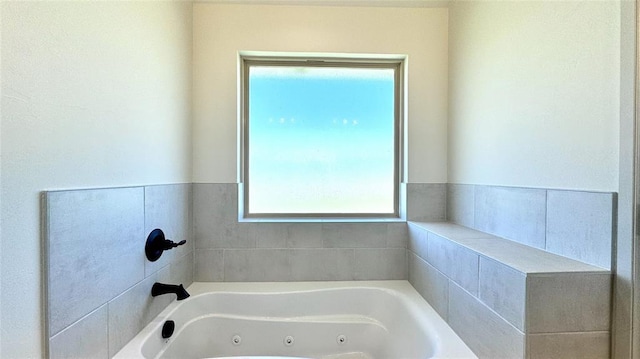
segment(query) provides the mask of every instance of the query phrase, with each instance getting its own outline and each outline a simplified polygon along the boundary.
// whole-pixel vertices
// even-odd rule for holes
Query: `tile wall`
[[[46,192],[44,198],[49,347],[50,357],[108,357],[114,354],[173,299],[168,296],[150,297],[150,287],[156,281],[189,284],[193,281],[279,281],[409,279],[416,288],[445,319],[461,323],[458,330],[465,330],[464,317],[495,324],[491,329],[499,336],[502,322],[482,317],[496,312],[477,309],[469,299],[484,295],[490,301],[490,294],[483,293],[483,284],[476,280],[465,281],[468,266],[491,272],[491,262],[481,266],[472,259],[459,261],[447,271],[455,281],[451,282],[425,260],[446,264],[446,258],[428,258],[426,241],[413,241],[412,248],[407,252],[409,235],[406,221],[388,221],[353,223],[325,221],[311,222],[246,222],[238,219],[238,184],[193,184]],[[611,246],[615,232],[615,193],[602,193],[471,185],[410,183],[402,186],[406,201],[401,214],[403,220],[419,222],[449,221],[608,269],[611,264]],[[187,245],[165,253],[159,261],[152,263],[145,259],[143,249],[147,234],[154,228],[162,228],[171,240],[188,239]],[[536,335],[530,342],[541,343],[539,356],[579,340],[568,334],[561,340],[556,336]],[[472,311],[459,319],[450,318],[451,307],[457,305],[464,311]],[[433,240],[430,245],[443,247],[441,253],[447,252],[448,243]],[[602,332],[596,332],[593,341],[604,341]],[[528,343],[516,339],[517,350]]]
[[[238,184],[194,184],[194,233],[196,250],[194,275],[195,281],[286,281],[406,279],[408,275],[406,250],[407,226],[405,221],[387,222],[345,223],[326,221],[301,223],[245,222],[238,220]],[[445,219],[446,184],[407,184],[405,189],[407,193],[407,218],[439,221]]]
[[[616,193],[542,189],[474,185],[448,184],[447,189],[447,217],[449,221],[548,251],[560,255],[604,268],[611,269],[612,247],[615,238],[616,204],[617,198]]]
[[[193,255],[191,193],[191,184],[46,192],[43,194],[44,244],[46,255],[48,345],[50,358],[67,358],[76,357],[109,358],[118,351],[175,298],[170,295],[151,297],[150,290],[154,282],[189,285],[192,281]],[[169,239],[179,241],[186,238],[187,244],[164,253],[157,262],[146,261],[144,247],[147,235],[153,228],[161,228]]]

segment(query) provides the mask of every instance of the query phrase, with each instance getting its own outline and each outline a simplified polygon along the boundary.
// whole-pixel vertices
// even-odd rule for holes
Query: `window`
[[[400,164],[401,101],[402,59],[360,59],[341,60],[326,58],[288,58],[242,57],[242,149],[245,217],[397,217]]]

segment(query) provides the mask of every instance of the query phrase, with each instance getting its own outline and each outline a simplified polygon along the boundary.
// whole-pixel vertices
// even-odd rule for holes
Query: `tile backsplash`
[[[144,240],[144,188],[121,188],[123,189],[52,192],[47,194],[48,234],[48,250],[49,332],[54,335],[123,292],[144,278],[144,252],[136,249],[137,245]]]
[[[456,184],[447,184],[447,217],[449,221],[564,256],[607,269],[611,269],[612,248],[615,238],[615,219],[617,214],[616,193],[510,187]]]
[[[437,237],[409,240],[410,236],[423,236],[420,232],[413,233],[406,221],[431,222],[449,221],[608,269],[611,265],[611,247],[614,236],[616,194],[474,185],[409,183],[402,185],[402,220],[370,222],[275,222],[241,221],[238,214],[238,183],[194,183],[186,184],[44,192],[43,196],[47,283],[47,322],[50,357],[111,357],[120,349],[175,298],[171,296],[150,297],[150,287],[156,281],[188,285],[194,281],[289,281],[409,279],[440,315],[462,330],[480,318],[447,317],[452,312],[450,306],[459,306],[462,313],[469,295],[481,298],[487,302],[498,301],[505,310],[499,314],[519,325],[518,307],[510,308],[508,298],[497,296],[478,278],[468,281],[467,273],[496,272],[498,264],[488,261],[481,263],[462,248],[454,248]],[[167,252],[156,262],[149,262],[144,255],[145,238],[153,228],[161,228],[171,241],[187,240],[187,244]],[[469,259],[456,266],[448,266],[436,253]],[[519,352],[525,344],[520,337],[513,339],[513,352]],[[556,340],[541,336],[539,342]],[[501,322],[496,321],[494,329],[499,331]],[[443,272],[451,281],[443,279]]]
[[[495,234],[508,239],[514,240],[533,247],[544,249],[545,243],[545,219],[546,191],[541,189],[516,188],[488,186],[475,186],[474,221],[474,228],[484,232]]]
[[[278,281],[407,279],[407,259],[406,255],[407,227],[405,222],[367,222],[353,223],[325,222],[245,222],[238,219],[238,184],[194,184],[194,231],[196,251],[194,276],[196,281]],[[442,185],[441,190],[443,196],[446,188]],[[444,207],[439,211],[444,214]]]
[[[191,184],[44,192],[43,199],[45,220],[44,231],[46,254],[47,302],[47,325],[49,341],[49,358],[83,357],[110,358],[174,299],[169,295],[152,298],[149,291],[155,281],[188,285],[193,281],[193,254],[191,196]],[[162,228],[168,239],[188,241],[185,245],[164,253],[158,262],[148,262],[143,251],[147,235],[153,228]]]

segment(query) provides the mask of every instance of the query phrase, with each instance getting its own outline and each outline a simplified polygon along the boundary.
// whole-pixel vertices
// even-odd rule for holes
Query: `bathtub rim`
[[[445,321],[415,289],[407,280],[378,280],[374,281],[310,281],[288,282],[193,282],[187,289],[193,299],[204,295],[217,293],[258,294],[280,294],[318,292],[328,290],[361,288],[378,290],[398,298],[409,311],[417,314],[417,318],[421,320],[419,324],[425,332],[429,332],[429,337],[436,341],[436,355],[432,358],[477,358],[470,349]],[[184,301],[173,301],[122,348],[117,352],[113,358],[146,358],[143,354],[143,346],[150,336],[158,332],[163,324],[183,305],[188,303],[188,299]]]

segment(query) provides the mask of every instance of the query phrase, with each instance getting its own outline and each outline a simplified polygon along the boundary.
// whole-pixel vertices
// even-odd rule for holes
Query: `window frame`
[[[239,181],[241,185],[239,193],[239,219],[271,219],[275,220],[292,219],[318,219],[322,220],[331,219],[400,219],[400,184],[403,179],[404,144],[405,82],[406,55],[360,55],[356,54],[340,55],[251,53],[239,53],[239,81],[238,86],[239,116]],[[388,213],[249,213],[249,186],[250,182],[249,143],[250,136],[249,125],[249,71],[252,66],[315,67],[357,68],[390,69],[394,70],[394,130],[393,137],[394,157],[393,172],[394,177],[393,200],[393,211]]]

